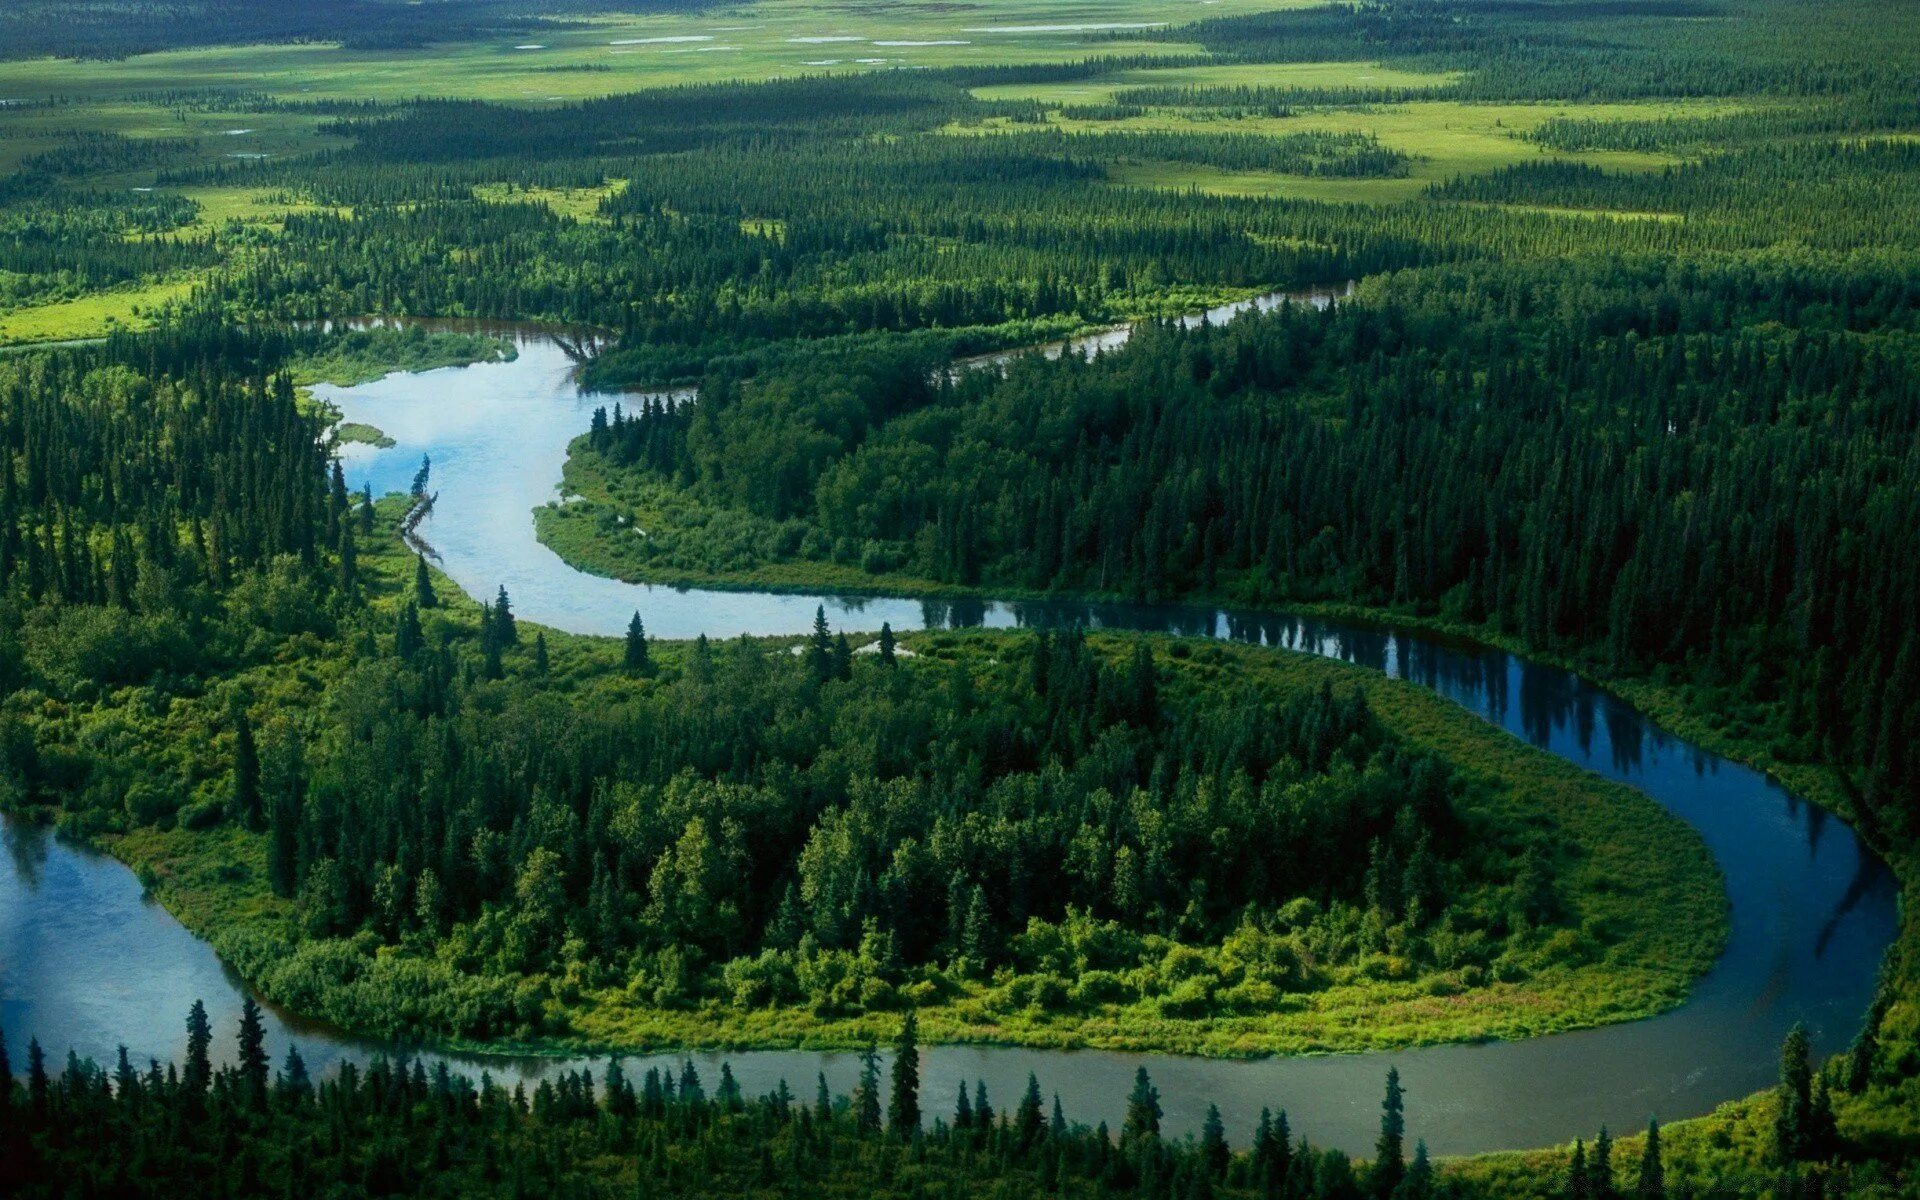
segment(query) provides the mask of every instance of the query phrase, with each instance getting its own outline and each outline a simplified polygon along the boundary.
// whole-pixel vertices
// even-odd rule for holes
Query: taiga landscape
[[[1884,0],[18,0],[0,12],[0,982],[0,1195],[27,1197],[1038,1197],[1313,1200],[1909,1197],[1920,1186],[1920,487],[1920,8]]]

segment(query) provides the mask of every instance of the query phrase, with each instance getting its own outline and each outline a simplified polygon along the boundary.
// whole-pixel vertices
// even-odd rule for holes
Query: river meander
[[[1237,1141],[1245,1138],[1262,1106],[1286,1107],[1295,1129],[1319,1144],[1365,1153],[1376,1133],[1382,1075],[1395,1064],[1409,1089],[1409,1131],[1443,1155],[1543,1145],[1596,1131],[1691,1117],[1771,1083],[1781,1038],[1794,1021],[1806,1022],[1821,1053],[1845,1046],[1868,1006],[1880,957],[1896,932],[1896,883],[1848,827],[1757,773],[1670,736],[1622,702],[1563,670],[1402,630],[1276,613],[1075,602],[938,601],[671,589],[624,583],[577,572],[535,539],[531,510],[554,500],[567,445],[606,398],[583,394],[574,383],[574,346],[522,331],[516,361],[393,376],[354,388],[319,390],[347,419],[378,426],[397,444],[343,448],[350,486],[405,491],[423,454],[431,455],[437,506],[420,528],[450,576],[476,597],[506,586],[520,618],[579,633],[619,634],[637,609],[657,638],[803,633],[822,604],[832,625],[854,631],[962,626],[1123,628],[1226,638],[1336,658],[1418,682],[1538,747],[1645,792],[1701,832],[1724,873],[1731,907],[1727,951],[1684,1006],[1647,1020],[1525,1040],[1324,1057],[1238,1061],[1121,1053],[946,1045],[923,1050],[924,1107],[943,1114],[960,1080],[981,1078],[1001,1103],[1016,1098],[1031,1070],[1074,1120],[1118,1124],[1135,1066],[1146,1064],[1160,1090],[1171,1134],[1196,1131],[1210,1101],[1220,1106]],[[0,868],[0,1027],[16,1055],[36,1036],[57,1062],[69,1048],[107,1062],[123,1041],[138,1060],[181,1056],[186,1007],[203,997],[224,1048],[236,1024],[241,985],[209,949],[148,898],[128,868],[43,834],[9,824]],[[852,1055],[790,1051],[692,1055],[710,1082],[724,1057],[749,1091],[769,1091],[781,1077],[803,1095],[821,1071],[837,1091],[851,1087],[857,1065]],[[269,1046],[277,1057],[291,1038],[317,1069],[393,1049],[273,1014]],[[562,1067],[563,1059],[446,1056],[500,1078],[534,1078]]]

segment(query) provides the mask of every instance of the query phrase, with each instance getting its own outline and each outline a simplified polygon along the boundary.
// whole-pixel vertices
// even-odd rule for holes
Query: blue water
[[[923,1052],[924,1107],[943,1113],[960,1079],[983,1078],[996,1098],[1016,1097],[1031,1070],[1077,1121],[1118,1123],[1135,1066],[1149,1066],[1175,1134],[1197,1130],[1209,1102],[1219,1104],[1234,1134],[1244,1139],[1262,1106],[1283,1107],[1314,1142],[1365,1153],[1375,1133],[1383,1073],[1397,1065],[1409,1091],[1410,1133],[1443,1154],[1544,1145],[1595,1132],[1693,1116],[1771,1083],[1785,1030],[1804,1021],[1819,1052],[1838,1050],[1852,1038],[1870,1000],[1879,959],[1895,935],[1896,883],[1849,828],[1760,775],[1670,736],[1621,702],[1565,671],[1408,632],[1283,614],[1121,604],[949,602],[682,590],[625,584],[573,571],[533,538],[532,508],[554,501],[566,445],[605,399],[578,393],[570,359],[553,340],[524,336],[518,361],[444,370],[324,392],[349,418],[379,426],[398,442],[388,451],[352,446],[346,456],[351,486],[404,491],[425,452],[439,503],[421,529],[452,578],[478,597],[506,585],[520,618],[576,632],[618,634],[637,609],[656,637],[802,633],[820,604],[841,628],[1082,625],[1218,637],[1340,659],[1422,684],[1536,746],[1646,793],[1700,831],[1724,872],[1732,923],[1725,955],[1684,1006],[1651,1019],[1529,1040],[1353,1055],[1247,1061],[1001,1047],[935,1047]],[[0,1028],[16,1051],[28,1036],[104,1060],[122,1040],[139,1056],[178,1057],[184,1046],[183,1012],[195,997],[205,998],[223,1035],[237,1022],[239,986],[208,948],[147,900],[125,867],[30,831],[8,828],[9,855],[0,860]],[[857,1066],[848,1055],[771,1051],[724,1055],[749,1091],[770,1090],[780,1078],[807,1094],[818,1070],[840,1091],[851,1086]],[[275,1016],[275,1051],[292,1038],[316,1066],[388,1049]],[[499,1076],[531,1078],[558,1067],[556,1060],[456,1059]],[[710,1081],[722,1055],[693,1055]]]

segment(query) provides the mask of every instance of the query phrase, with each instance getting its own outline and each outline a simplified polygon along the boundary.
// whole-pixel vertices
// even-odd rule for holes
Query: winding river
[[[421,528],[451,577],[476,596],[505,585],[521,618],[579,633],[618,634],[636,609],[659,638],[802,633],[823,604],[832,624],[852,630],[957,626],[1036,627],[1075,624],[1227,638],[1342,659],[1423,684],[1528,742],[1646,793],[1701,831],[1725,874],[1732,924],[1725,955],[1684,1006],[1648,1020],[1519,1041],[1325,1057],[1233,1061],[1154,1055],[953,1045],[923,1049],[924,1107],[944,1114],[961,1079],[982,1079],[1000,1104],[1016,1098],[1031,1070],[1076,1120],[1118,1125],[1135,1066],[1149,1066],[1174,1135],[1197,1131],[1209,1102],[1218,1103],[1236,1140],[1244,1140],[1262,1106],[1288,1109],[1294,1128],[1316,1142],[1364,1154],[1372,1144],[1384,1071],[1397,1065],[1409,1091],[1409,1130],[1442,1155],[1543,1145],[1595,1132],[1694,1116],[1772,1082],[1780,1039],[1795,1021],[1806,1022],[1821,1053],[1846,1045],[1870,1001],[1878,960],[1896,932],[1895,880],[1847,827],[1756,773],[1666,734],[1626,705],[1569,673],[1498,652],[1388,628],[1286,615],[1184,607],[1056,602],[927,601],[670,589],[627,584],[576,572],[534,539],[531,509],[553,501],[567,444],[606,398],[582,394],[574,383],[573,346],[523,331],[516,361],[395,376],[351,389],[320,389],[349,419],[379,426],[397,445],[345,449],[350,484],[404,491],[423,454],[432,455],[437,507]],[[36,831],[9,825],[0,866],[0,1028],[16,1055],[35,1036],[57,1061],[69,1047],[105,1062],[123,1041],[138,1061],[184,1053],[184,1012],[196,997],[206,1000],[223,1048],[236,1027],[241,985],[209,949],[148,898],[126,867]],[[851,1087],[858,1064],[845,1054],[764,1051],[692,1056],[711,1083],[724,1056],[749,1092],[771,1090],[781,1078],[805,1095],[821,1071],[837,1092]],[[394,1050],[273,1013],[269,1048],[278,1056],[292,1040],[316,1068]],[[559,1060],[426,1055],[504,1079],[533,1079],[566,1065]],[[1053,349],[1086,353],[1125,340],[1120,330]]]

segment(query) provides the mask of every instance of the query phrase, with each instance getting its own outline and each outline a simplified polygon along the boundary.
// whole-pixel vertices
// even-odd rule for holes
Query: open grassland
[[[1132,71],[1079,83],[979,89],[976,94],[1003,99],[1029,99],[1049,106],[1047,123],[1068,133],[1205,133],[1277,137],[1307,133],[1360,134],[1410,158],[1406,174],[1389,178],[1337,178],[1227,169],[1203,163],[1114,161],[1109,176],[1118,183],[1246,197],[1381,203],[1417,199],[1433,184],[1531,162],[1568,160],[1612,171],[1651,171],[1682,161],[1672,154],[1609,150],[1554,152],[1527,137],[1549,120],[1574,116],[1600,123],[1727,115],[1742,106],[1721,100],[1612,103],[1479,103],[1441,99],[1335,107],[1309,103],[1287,116],[1252,115],[1203,107],[1152,106],[1138,115],[1102,120],[1076,115],[1083,106],[1105,104],[1124,89],[1149,85],[1283,88],[1437,88],[1452,81],[1451,77],[1386,70],[1370,63],[1317,63],[1313,64],[1259,64]],[[1026,130],[1032,125],[991,118],[975,125],[951,127],[953,133]]]
[[[99,100],[133,93],[196,89],[267,95],[282,100],[405,100],[426,96],[532,102],[580,99],[669,84],[764,79],[818,71],[1069,61],[1104,55],[1200,53],[1175,35],[1159,42],[1150,32],[1198,19],[1306,6],[1299,0],[1228,0],[1203,6],[1193,0],[1112,0],[1108,2],[1048,3],[1043,0],[987,0],[951,5],[821,3],[817,0],[766,0],[687,15],[612,16],[560,24],[516,42],[507,39],[439,45],[419,50],[348,50],[325,44],[217,47],[141,55],[113,64],[45,59],[0,63],[0,99],[35,100],[51,97]],[[1140,32],[1142,39],[1113,42],[1104,35],[1117,30]]]

